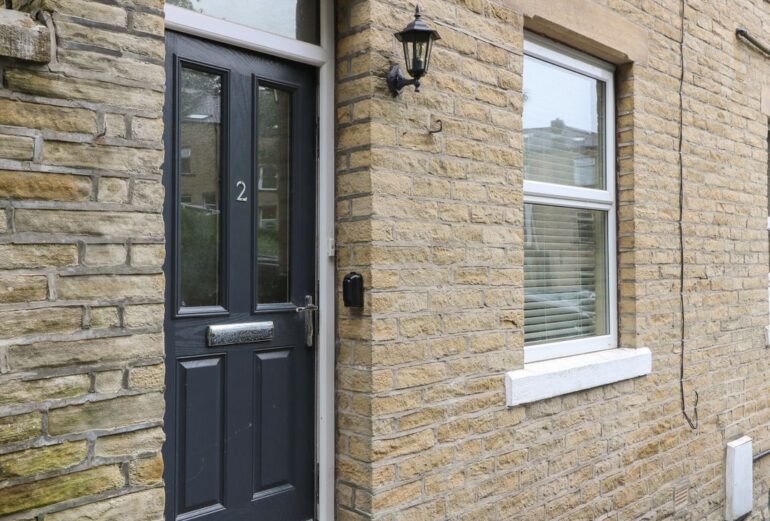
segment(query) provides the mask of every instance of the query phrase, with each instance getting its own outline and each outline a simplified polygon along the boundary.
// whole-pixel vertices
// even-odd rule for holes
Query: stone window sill
[[[651,351],[646,348],[633,349],[617,348],[602,351],[525,364],[523,369],[506,372],[505,376],[506,402],[509,407],[525,404],[646,375],[651,373]]]

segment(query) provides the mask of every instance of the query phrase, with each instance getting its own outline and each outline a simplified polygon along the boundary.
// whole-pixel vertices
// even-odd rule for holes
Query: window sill
[[[525,364],[523,369],[506,372],[505,376],[506,402],[509,407],[529,403],[646,375],[651,373],[651,351],[646,348],[633,349],[617,348],[602,351]]]

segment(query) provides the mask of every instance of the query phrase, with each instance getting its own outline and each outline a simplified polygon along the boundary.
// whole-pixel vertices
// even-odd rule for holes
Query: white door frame
[[[319,68],[318,107],[319,156],[318,161],[317,234],[316,239],[319,315],[318,313],[316,400],[316,434],[318,466],[318,489],[317,520],[322,521],[334,521],[335,417],[334,405],[335,345],[334,207],[334,36],[334,19],[333,0],[320,0],[320,46],[298,41],[166,4],[165,9],[165,25],[168,29],[314,66]]]

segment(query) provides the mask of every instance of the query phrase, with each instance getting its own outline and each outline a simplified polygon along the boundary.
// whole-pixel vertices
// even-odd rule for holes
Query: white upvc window
[[[523,93],[524,183],[525,364],[615,348],[618,344],[617,310],[615,148],[614,67],[594,58],[529,34],[524,45]]]

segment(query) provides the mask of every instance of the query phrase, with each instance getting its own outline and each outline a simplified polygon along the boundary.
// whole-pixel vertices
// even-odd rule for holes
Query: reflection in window
[[[525,104],[524,117],[525,179],[535,181],[598,189],[604,188],[603,174],[604,94],[604,83],[529,56],[525,56],[525,84],[524,88]]]
[[[319,42],[318,20],[319,4],[317,0],[242,0],[236,1],[214,0],[168,0],[169,4],[188,9],[214,17],[290,38],[316,44]]]
[[[220,285],[221,175],[221,112],[222,76],[182,67],[179,106],[179,220],[180,246],[179,259],[180,281],[180,302],[183,307],[212,306],[220,304]]]
[[[290,251],[289,214],[290,192],[289,180],[290,172],[291,135],[290,131],[291,117],[291,94],[271,87],[260,86],[258,90],[258,174],[259,174],[257,255],[258,259],[258,302],[262,304],[287,302],[291,301],[289,287],[289,261]]]

